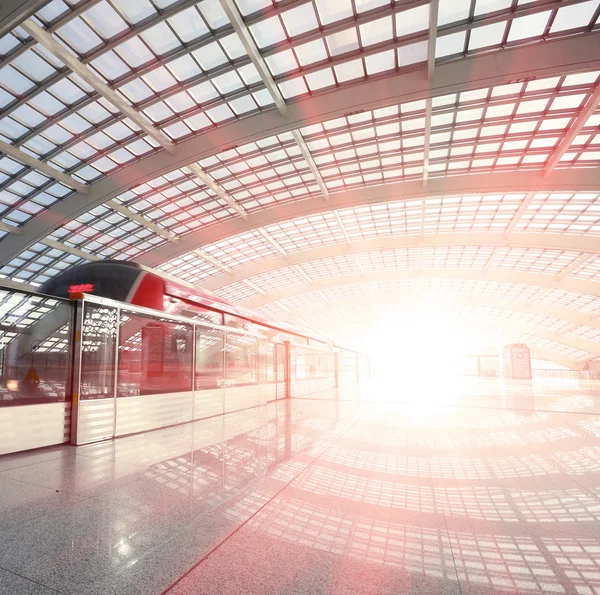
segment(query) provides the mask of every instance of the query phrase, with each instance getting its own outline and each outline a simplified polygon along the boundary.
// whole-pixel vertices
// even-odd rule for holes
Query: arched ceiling
[[[0,278],[7,283],[37,285],[71,264],[102,258],[132,259],[276,316],[309,321],[302,312],[327,306],[339,299],[376,300],[413,290],[460,294],[462,315],[479,315],[475,308],[513,313],[500,318],[505,326],[574,364],[598,356],[596,312],[600,303],[600,80],[600,0],[416,0],[399,3],[388,0],[139,0],[104,0],[11,2],[0,9],[0,256]],[[339,288],[354,288],[344,298]]]

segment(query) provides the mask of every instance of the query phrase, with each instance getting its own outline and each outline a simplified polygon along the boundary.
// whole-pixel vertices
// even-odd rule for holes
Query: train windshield
[[[112,262],[95,262],[73,267],[47,281],[40,289],[41,293],[58,297],[68,298],[70,293],[86,293],[100,296],[123,302],[127,300],[141,272],[140,268],[130,263]]]

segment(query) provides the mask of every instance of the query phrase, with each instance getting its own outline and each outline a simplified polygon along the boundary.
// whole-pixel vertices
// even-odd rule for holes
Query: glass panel
[[[193,332],[191,325],[122,311],[120,325],[119,348],[119,363],[117,397],[123,397],[183,392],[192,390],[192,366]]]
[[[285,398],[285,346],[282,344],[276,344],[275,349],[275,361],[276,375],[277,389],[276,398],[278,399]]]
[[[196,329],[196,337],[195,390],[206,390],[223,387],[224,374],[224,360],[223,356],[224,348],[224,337],[222,331],[214,329],[205,328],[198,326]]]
[[[259,341],[257,337],[249,335],[239,335],[228,332],[226,341],[225,372],[226,386],[241,386],[258,384],[258,353]]]
[[[73,304],[66,302],[4,289],[0,289],[0,407],[5,406],[57,402],[65,401],[69,383]]]
[[[118,312],[116,308],[107,307],[86,303],[84,307],[84,319],[82,333],[82,351],[80,396],[81,400],[110,398],[114,398],[115,351],[116,345]]]

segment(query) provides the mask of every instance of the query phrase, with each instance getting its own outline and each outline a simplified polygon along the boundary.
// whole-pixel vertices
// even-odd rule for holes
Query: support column
[[[70,393],[71,393],[71,414],[70,437],[70,442],[73,446],[78,444],[79,424],[79,405],[81,389],[81,376],[83,345],[82,341],[84,313],[84,303],[82,299],[75,302],[75,310],[72,339],[72,355]]]

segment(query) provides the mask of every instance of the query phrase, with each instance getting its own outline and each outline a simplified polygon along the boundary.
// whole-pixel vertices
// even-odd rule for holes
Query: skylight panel
[[[226,14],[218,0],[204,0],[198,4],[201,13],[208,23],[209,27],[214,30],[219,29],[229,24],[230,24]]]
[[[359,27],[362,44],[364,46],[372,45],[386,41],[391,40],[393,35],[393,24],[392,17],[390,16],[366,23]]]
[[[550,107],[551,110],[560,110],[575,109],[579,108],[582,104],[586,97],[586,94],[578,94],[576,95],[568,95],[555,97]]]
[[[228,58],[227,57],[217,42],[213,42],[207,46],[202,47],[191,53],[197,59],[201,66],[206,72],[228,62]]]
[[[154,53],[160,56],[180,46],[179,42],[166,23],[159,23],[141,33],[142,39],[146,42]]]
[[[469,15],[471,0],[439,0],[438,17],[438,27],[447,24],[467,19]]]
[[[42,20],[45,24],[53,21],[67,12],[69,7],[61,0],[53,0],[47,4],[36,12],[35,15],[38,19]]]
[[[259,48],[262,48],[274,45],[286,38],[285,32],[281,24],[279,17],[275,16],[256,23],[250,26],[250,30]]]
[[[447,56],[459,54],[463,53],[466,34],[464,31],[440,37],[438,37],[435,50],[435,58],[441,58]]]
[[[166,101],[167,105],[176,112],[182,112],[197,106],[191,98],[189,94],[184,91],[170,97]]]
[[[38,55],[33,50],[29,49],[12,61],[12,64],[22,72],[37,81],[42,81],[52,75],[57,71],[45,60]]]
[[[134,37],[125,41],[115,48],[115,51],[119,57],[131,67],[135,68],[154,60],[154,56],[147,46],[143,43],[139,37]]]
[[[99,36],[105,39],[110,39],[128,29],[128,25],[123,20],[117,12],[104,0],[85,11],[82,16],[86,23],[90,25]]]
[[[234,92],[240,89],[244,86],[242,81],[236,71],[233,71],[219,76],[213,79],[213,83],[222,95],[226,95]]]
[[[329,0],[315,0],[321,23],[325,25],[353,16],[352,4],[351,0],[337,0],[333,1]]]
[[[301,65],[304,66],[327,59],[327,53],[323,39],[317,39],[317,40],[303,44],[295,48],[296,54]]]
[[[57,29],[56,34],[77,52],[80,54],[84,54],[96,47],[102,44],[102,40],[79,16]]]
[[[332,70],[329,68],[322,70],[306,75],[306,78],[309,88],[313,91],[323,88],[335,85],[335,81]]]
[[[514,18],[511,24],[508,38],[508,42],[541,36],[544,32],[552,11],[545,11],[545,12]]]
[[[395,67],[395,58],[393,49],[385,52],[379,53],[372,56],[366,56],[365,61],[368,76],[381,72],[394,69]]]
[[[401,67],[423,62],[427,60],[427,41],[417,43],[399,47],[398,50],[398,62]]]
[[[351,28],[344,31],[331,35],[326,38],[327,45],[332,56],[338,55],[357,49],[359,46],[357,33],[355,28]]]
[[[30,89],[34,87],[34,83],[19,72],[11,65],[9,63],[1,69],[2,77],[0,81],[0,85],[1,85],[10,92],[17,96],[25,95]]]
[[[240,58],[247,55],[244,47],[237,34],[238,33],[232,33],[231,35],[221,38],[220,42],[225,51],[230,59],[233,60]]]
[[[125,74],[129,72],[129,68],[118,56],[115,52],[110,51],[101,55],[92,61],[91,64],[105,80],[111,81],[121,77]]]
[[[287,34],[291,37],[299,35],[308,31],[314,30],[318,28],[318,21],[312,3],[307,3],[303,5],[289,10],[283,13],[282,17]]]
[[[156,10],[149,0],[135,0],[135,2],[131,2],[131,0],[111,0],[112,3],[130,24],[135,24],[156,14]]]
[[[425,5],[419,7],[397,13],[396,16],[396,35],[399,37],[414,34],[428,29],[429,25],[429,5]]]
[[[223,104],[206,111],[207,116],[215,123],[217,123],[234,117],[234,113],[227,104]]]
[[[590,0],[590,1],[566,7],[560,8],[553,22],[551,29],[551,33],[584,27],[588,26],[597,9],[600,4],[598,0]]]
[[[298,64],[292,51],[289,49],[267,57],[266,60],[268,66],[273,75],[276,76],[285,72],[289,72],[298,69]]]
[[[166,67],[178,81],[184,81],[198,75],[202,72],[195,60],[189,55],[185,55],[165,65]]]
[[[501,44],[506,27],[506,22],[500,22],[480,27],[472,28],[469,43],[469,50],[473,50],[477,49]]]
[[[529,81],[526,86],[526,92],[528,93],[537,91],[550,89],[555,91],[560,81],[560,77],[552,77],[548,78],[544,78],[536,80]]]
[[[540,99],[536,100],[522,101],[519,105],[517,109],[517,114],[521,114],[540,113],[544,111],[549,101],[548,99]]]
[[[185,43],[201,37],[209,32],[208,28],[195,7],[191,7],[174,15],[168,19],[168,23],[170,23],[178,37]]]

